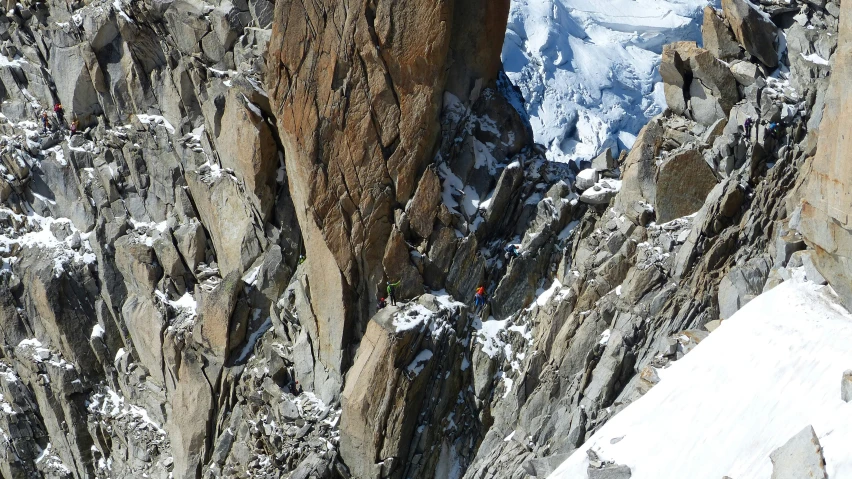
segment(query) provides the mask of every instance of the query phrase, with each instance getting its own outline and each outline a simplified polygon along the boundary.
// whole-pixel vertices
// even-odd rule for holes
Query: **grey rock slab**
[[[771,479],[827,479],[827,474],[825,468],[825,461],[819,440],[812,426],[808,425],[783,445],[772,452],[770,456],[773,466],[773,471]]]
[[[615,464],[609,464],[599,468],[589,467],[588,472],[588,479],[628,479],[632,476],[632,472],[628,466]]]
[[[745,61],[732,62],[731,71],[737,82],[746,87],[755,83],[760,76],[760,72],[757,65],[753,63]]]
[[[673,157],[661,165],[658,173],[655,203],[658,223],[663,223],[697,212],[703,205],[708,195],[717,183],[716,178],[698,150],[688,150]]]
[[[746,0],[722,0],[723,14],[730,24],[734,34],[739,43],[751,54],[769,68],[773,68],[778,65],[778,58],[776,49],[777,27],[773,24],[768,15],[760,10],[758,6]]]
[[[714,8],[707,6],[704,10],[704,14],[702,28],[702,38],[704,47],[713,53],[713,55],[722,60],[728,61],[740,56],[742,52],[740,45],[736,42],[733,33],[729,27]]]

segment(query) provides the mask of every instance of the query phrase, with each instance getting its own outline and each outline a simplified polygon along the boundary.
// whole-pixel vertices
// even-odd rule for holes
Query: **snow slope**
[[[573,479],[587,477],[587,449],[592,448],[602,459],[630,466],[633,479],[718,479],[726,475],[738,479],[769,479],[773,471],[769,454],[809,424],[813,426],[824,449],[828,475],[833,479],[852,479],[852,404],[840,400],[842,371],[852,368],[852,315],[827,299],[814,283],[787,282],[756,298],[722,325],[683,359],[659,372],[662,380],[649,392],[612,419],[553,473],[550,479]]]
[[[537,142],[547,146],[549,159],[559,161],[590,159],[609,146],[616,153],[631,146],[638,132],[650,118],[666,108],[657,67],[663,44],[680,40],[699,40],[702,11],[708,0],[513,0],[502,55],[507,76],[522,90]]]

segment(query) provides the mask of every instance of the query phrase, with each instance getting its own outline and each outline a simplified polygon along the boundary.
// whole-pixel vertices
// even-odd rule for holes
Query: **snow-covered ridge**
[[[522,91],[537,142],[547,146],[549,159],[559,161],[590,159],[606,148],[612,148],[615,154],[632,146],[636,134],[647,121],[666,107],[657,69],[663,44],[681,40],[699,40],[703,7],[711,2],[704,0],[513,0],[502,55],[506,74]]]
[[[852,478],[852,405],[841,400],[841,378],[850,365],[849,345],[852,341],[852,317],[815,284],[793,280],[786,282],[750,302],[722,325],[685,357],[659,373],[661,382],[605,425],[551,475],[551,479],[571,479],[586,477],[589,464],[587,452],[590,448],[601,459],[630,467],[633,479],[717,479],[727,475],[734,478],[770,478],[773,468],[769,454],[808,425],[812,425],[823,448],[828,478]]]

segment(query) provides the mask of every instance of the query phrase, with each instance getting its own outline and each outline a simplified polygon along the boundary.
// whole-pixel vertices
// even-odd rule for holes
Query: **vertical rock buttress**
[[[496,79],[501,66],[500,56],[509,8],[508,0],[394,2],[354,0],[324,0],[313,2],[287,0],[276,3],[274,26],[268,54],[268,87],[283,146],[290,188],[304,240],[307,308],[300,311],[300,322],[312,322],[311,353],[323,369],[325,386],[315,383],[316,390],[338,391],[374,307],[375,300],[389,278],[384,265],[389,240],[395,228],[395,218],[412,198],[426,167],[432,162],[440,142],[442,97],[446,90],[464,101],[475,99],[483,85]]]
[[[806,240],[817,251],[813,257],[818,269],[838,293],[847,308],[852,308],[852,216],[852,164],[849,160],[849,152],[852,148],[852,117],[846,113],[852,108],[852,89],[849,85],[848,79],[852,73],[852,2],[841,3],[838,46],[833,56],[831,80],[820,125],[817,152],[810,165],[810,171],[805,172],[805,182],[802,189],[803,198],[800,222],[800,229]]]

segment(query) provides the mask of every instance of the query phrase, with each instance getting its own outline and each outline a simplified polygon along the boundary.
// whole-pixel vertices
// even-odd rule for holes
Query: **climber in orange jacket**
[[[485,289],[481,284],[476,290],[474,298],[475,313],[478,314],[481,312],[484,307],[485,303]]]

